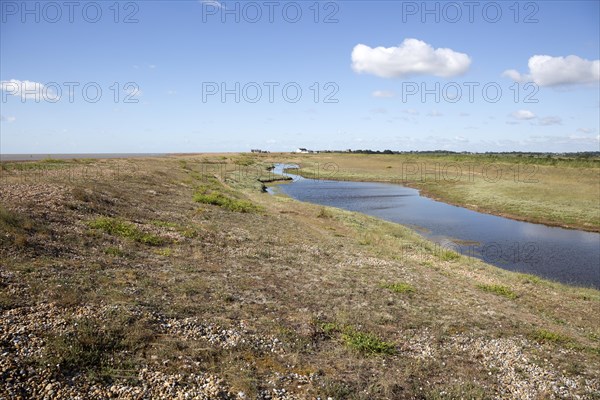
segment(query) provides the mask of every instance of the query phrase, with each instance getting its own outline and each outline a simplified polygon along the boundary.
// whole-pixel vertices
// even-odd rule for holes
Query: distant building
[[[258,149],[251,149],[251,152],[254,153],[268,153],[270,152]]]
[[[302,153],[306,154],[312,152],[308,150],[309,149],[303,148],[299,148],[294,152],[298,153]]]

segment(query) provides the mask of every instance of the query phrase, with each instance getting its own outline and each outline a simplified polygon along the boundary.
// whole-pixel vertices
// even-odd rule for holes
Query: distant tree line
[[[446,150],[408,151],[395,151],[388,149],[381,151],[382,150],[359,149],[353,150],[349,149],[347,150],[320,150],[319,153],[341,153],[364,154],[416,154],[455,155],[477,155],[500,156],[528,157],[543,158],[562,157],[588,159],[589,158],[596,158],[600,157],[600,151],[574,152],[565,152],[561,153],[547,152],[522,152],[518,151],[506,152],[484,152],[480,153],[463,151],[464,152],[458,152]]]

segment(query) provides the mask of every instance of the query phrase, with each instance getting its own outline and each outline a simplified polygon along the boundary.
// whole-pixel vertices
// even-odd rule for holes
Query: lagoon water
[[[296,175],[283,173],[284,165],[278,164],[273,172],[290,176],[294,179],[292,183],[281,185],[276,189],[298,200],[359,212],[410,227],[441,246],[464,254],[482,259],[489,263],[508,270],[532,274],[566,283],[582,286],[600,288],[600,234],[528,223],[482,213],[436,201],[420,195],[418,190],[395,184],[305,179]]]

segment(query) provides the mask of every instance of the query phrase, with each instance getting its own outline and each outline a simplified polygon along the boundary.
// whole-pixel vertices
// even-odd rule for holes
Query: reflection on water
[[[298,200],[355,211],[412,227],[425,237],[440,244],[442,249],[451,248],[463,254],[483,259],[492,264],[509,270],[530,273],[567,283],[600,288],[600,234],[534,224],[481,213],[440,202],[421,196],[417,190],[394,184],[303,179],[296,175],[285,174],[294,178],[293,183],[278,186],[278,190]],[[284,165],[277,165],[274,173],[283,173]]]

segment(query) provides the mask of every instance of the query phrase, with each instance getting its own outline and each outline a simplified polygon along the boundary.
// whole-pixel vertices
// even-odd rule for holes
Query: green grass
[[[458,253],[450,250],[444,250],[439,254],[439,258],[443,261],[453,261],[458,259],[462,256]]]
[[[571,342],[571,338],[560,334],[543,329],[539,329],[534,332],[531,336],[536,341],[543,343],[566,343]]]
[[[411,285],[407,283],[393,283],[395,284],[390,284],[382,285],[382,287],[390,290],[396,293],[411,293],[415,291],[414,287]]]
[[[365,354],[394,354],[396,351],[396,347],[393,343],[385,342],[375,335],[367,332],[360,332],[356,330],[351,326],[343,325],[333,322],[321,322],[318,325],[322,332],[329,337],[333,337],[337,334],[341,333],[342,340],[345,346],[352,349]]]
[[[163,248],[165,249],[159,249],[155,250],[155,253],[162,256],[166,257],[170,257],[172,254],[172,250],[168,248]]]
[[[338,325],[338,324],[330,322],[326,322],[328,323],[321,323],[320,326],[321,330],[327,335],[331,335],[335,333],[341,332],[344,329]]]
[[[126,255],[126,253],[120,249],[116,247],[109,247],[104,250],[105,255],[106,254],[111,255],[117,257],[125,257]]]
[[[257,210],[257,208],[254,204],[249,201],[245,200],[241,200],[232,198],[220,193],[196,193],[194,196],[194,201],[205,204],[209,204],[218,206],[227,210],[236,212],[247,213],[253,212]]]
[[[319,211],[318,215],[316,216],[319,218],[332,218],[333,216],[333,214],[329,210],[324,207],[322,207]]]
[[[0,207],[0,228],[5,230],[24,229],[31,229],[31,221],[28,220],[15,212],[8,210],[1,206]]]
[[[389,355],[396,353],[395,345],[391,343],[382,340],[376,336],[370,333],[359,332],[351,330],[349,330],[342,334],[342,339],[347,347],[351,348],[360,352],[368,354],[385,354]]]
[[[57,369],[60,374],[72,375],[82,372],[93,373],[105,378],[110,378],[110,373],[116,368],[131,368],[135,362],[134,357],[135,353],[147,346],[154,336],[147,323],[141,320],[137,320],[125,312],[112,316],[107,322],[96,318],[84,318],[73,322],[71,330],[57,334],[50,333],[47,338],[47,345],[40,362]]]
[[[13,171],[28,171],[43,170],[61,168],[68,166],[71,163],[66,160],[48,159],[32,162],[6,162],[0,163],[0,170]]]
[[[531,274],[529,274],[522,273],[518,276],[522,279],[523,283],[538,284],[539,284],[543,283],[543,279],[539,277]]]
[[[225,188],[215,181],[209,181],[209,183],[198,187],[193,198],[196,202],[218,206],[227,210],[235,212],[246,213],[256,212],[261,209],[248,200],[235,198],[233,195],[225,194]]]
[[[233,159],[233,163],[237,165],[244,166],[250,166],[256,163],[256,162],[255,158],[251,155],[242,153],[238,156],[234,158]]]
[[[505,297],[509,299],[513,299],[517,298],[517,294],[509,288],[507,286],[491,284],[481,284],[477,287],[486,292],[493,293]]]
[[[0,243],[6,242],[10,243],[19,248],[23,248],[27,246],[28,242],[28,237],[43,229],[38,225],[33,223],[33,221],[27,217],[15,212],[6,209],[0,205]]]
[[[133,224],[116,218],[104,217],[99,217],[87,224],[92,228],[101,230],[108,234],[122,237],[130,239],[140,243],[152,246],[158,246],[164,243],[164,240],[156,235],[145,233],[140,230]]]
[[[46,359],[52,365],[58,365],[65,371],[72,372],[99,368],[104,363],[118,350],[122,335],[115,329],[101,331],[101,324],[97,321],[90,319],[85,319],[78,322],[74,330],[68,333],[51,337],[48,341],[48,347],[46,350]]]
[[[193,238],[198,236],[198,233],[196,229],[192,227],[187,227],[174,222],[156,220],[149,222],[154,226],[161,228],[167,228],[175,230],[183,236],[187,238]]]

